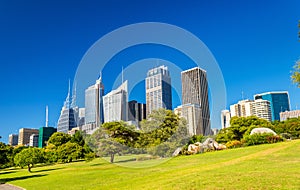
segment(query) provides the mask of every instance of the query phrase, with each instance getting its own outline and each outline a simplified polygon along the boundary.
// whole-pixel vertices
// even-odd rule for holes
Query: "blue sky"
[[[222,71],[227,91],[227,107],[241,99],[243,90],[245,98],[252,98],[254,94],[269,91],[285,90],[289,92],[292,109],[300,108],[300,89],[291,83],[290,72],[295,62],[300,56],[300,43],[297,36],[298,30],[297,25],[300,18],[299,8],[300,4],[299,0],[263,0],[227,1],[223,0],[175,1],[140,1],[136,0],[84,1],[17,1],[1,0],[0,5],[0,61],[1,65],[0,74],[1,87],[0,100],[0,129],[1,141],[6,142],[10,133],[17,133],[19,128],[25,127],[38,128],[45,125],[45,106],[49,105],[49,122],[53,127],[58,119],[61,107],[67,94],[68,78],[73,79],[77,68],[86,51],[102,36],[120,27],[130,24],[142,22],[160,22],[172,24],[188,30],[204,42],[216,59]],[[189,62],[186,58],[178,54],[174,56],[164,56],[173,50],[166,50],[162,47],[137,47],[135,54],[133,48],[121,53],[111,61],[115,63],[113,69],[103,70],[103,80],[106,87],[106,94],[112,88],[112,84],[124,64],[147,56],[150,52],[163,58],[184,63]],[[140,89],[144,89],[141,83],[129,98],[145,101]],[[112,70],[118,70],[117,74],[112,74]]]

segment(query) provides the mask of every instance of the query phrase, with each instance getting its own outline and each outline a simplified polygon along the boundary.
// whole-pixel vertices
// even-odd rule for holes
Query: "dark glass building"
[[[267,100],[270,102],[272,117],[272,121],[278,120],[279,122],[280,118],[280,112],[290,111],[290,105],[289,96],[287,91],[279,91],[277,92],[268,92],[255,95],[254,94],[254,98],[255,100],[260,99]]]
[[[52,134],[56,132],[57,130],[56,128],[52,127],[41,127],[39,130],[39,139],[38,143],[39,141],[38,147],[41,148],[45,147],[46,145],[46,141],[48,141]]]

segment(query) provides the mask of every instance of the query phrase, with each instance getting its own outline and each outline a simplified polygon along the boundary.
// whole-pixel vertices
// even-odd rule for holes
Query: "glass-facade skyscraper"
[[[151,69],[147,72],[146,84],[146,107],[147,117],[150,113],[151,115],[152,110],[156,110],[160,108],[164,108],[170,110],[172,110],[172,98],[171,83],[171,79],[170,74],[167,67],[163,65],[158,67]]]
[[[73,128],[77,127],[77,122],[76,124],[77,116],[78,106],[77,108],[75,104],[76,100],[76,87],[75,90],[73,93],[72,101],[70,101],[70,81],[69,83],[69,87],[68,94],[64,103],[64,106],[62,107],[60,116],[58,121],[57,128],[57,132],[61,132],[66,133]]]
[[[270,103],[272,117],[272,121],[278,120],[279,122],[280,118],[280,112],[290,111],[290,105],[289,96],[287,91],[278,91],[276,92],[267,92],[255,95],[254,94],[254,98],[255,100],[259,99],[268,100]]]
[[[85,124],[82,128],[82,130],[88,133],[99,127],[102,123],[104,123],[103,100],[104,92],[104,86],[102,82],[102,78],[101,75],[97,81],[96,79],[96,83],[85,90]]]

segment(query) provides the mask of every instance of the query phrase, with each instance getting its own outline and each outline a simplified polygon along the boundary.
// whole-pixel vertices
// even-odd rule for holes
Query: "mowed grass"
[[[38,167],[32,169],[33,173],[28,173],[26,169],[13,169],[0,171],[0,181],[19,186],[29,190],[39,189],[37,190],[69,189],[75,190],[84,189],[171,189],[258,189],[300,189],[300,140],[273,144],[263,145],[227,150],[189,156],[180,156],[175,158],[143,161],[132,161],[133,156],[116,157],[117,164],[111,164],[103,159],[96,159],[90,162],[85,161],[66,164],[59,164],[50,166]]]

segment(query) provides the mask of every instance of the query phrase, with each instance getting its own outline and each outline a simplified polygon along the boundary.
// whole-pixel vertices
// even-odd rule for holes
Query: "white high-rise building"
[[[160,108],[164,108],[170,110],[172,110],[172,98],[171,83],[171,79],[170,74],[167,67],[163,65],[152,69],[147,72],[147,77],[145,82],[146,88],[146,107],[147,117],[150,113],[151,115],[152,110],[157,110]]]
[[[105,122],[118,121],[127,121],[128,119],[128,84],[127,80],[116,89],[103,96],[104,114],[104,120]]]
[[[270,102],[266,100],[259,99],[257,100],[244,100],[240,101],[236,104],[231,105],[230,107],[230,111],[231,117],[238,116],[236,117],[241,117],[256,116],[260,118],[265,119],[269,121],[273,120],[272,119],[271,111]]]
[[[258,99],[251,103],[251,104],[253,111],[253,115],[254,115],[260,118],[265,119],[271,122],[272,120],[271,108],[270,103],[269,101],[260,99]]]
[[[221,115],[221,121],[222,129],[226,128],[230,126],[230,121],[231,117],[230,112],[229,110],[222,110]]]
[[[253,115],[253,110],[251,106],[251,103],[255,101],[252,100],[242,100],[240,101],[236,104],[231,105],[230,108],[231,117],[237,116],[238,117],[245,117]]]

